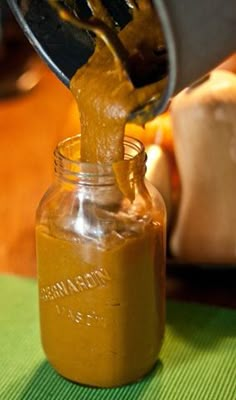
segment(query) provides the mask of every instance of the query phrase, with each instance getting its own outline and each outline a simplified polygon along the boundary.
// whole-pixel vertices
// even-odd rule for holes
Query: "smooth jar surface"
[[[43,348],[50,363],[62,376],[79,383],[101,387],[111,387],[118,386],[138,380],[151,370],[158,358],[164,334],[165,304],[165,208],[162,200],[156,191],[154,200],[145,205],[147,193],[142,184],[137,184],[136,199],[130,202],[120,194],[112,185],[86,188],[82,185],[70,185],[60,180],[44,196],[38,211],[36,234],[41,332]],[[90,232],[84,228],[89,220]],[[117,196],[118,205],[114,205],[114,200]],[[82,217],[78,211],[83,210]],[[92,191],[96,192],[94,198]]]

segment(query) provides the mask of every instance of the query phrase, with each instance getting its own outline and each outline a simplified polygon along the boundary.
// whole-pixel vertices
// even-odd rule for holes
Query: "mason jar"
[[[144,179],[146,157],[143,145],[135,139],[126,137],[124,141],[125,159],[112,165],[92,164],[80,162],[80,136],[75,136],[60,142],[55,151],[55,181],[43,197],[37,211],[36,234],[41,333],[42,344],[48,360],[58,373],[71,380],[83,384],[100,387],[115,387],[138,380],[150,371],[157,361],[163,339],[165,316],[165,248],[166,214],[164,203],[159,193]]]

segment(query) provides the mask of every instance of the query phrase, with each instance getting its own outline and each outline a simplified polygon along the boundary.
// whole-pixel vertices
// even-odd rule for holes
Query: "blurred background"
[[[78,114],[71,116],[76,108],[70,93],[39,59],[21,31],[10,12],[5,2],[1,0],[0,9],[0,144],[1,149],[0,168],[0,183],[1,187],[0,204],[0,271],[32,276],[36,274],[34,232],[35,212],[40,199],[52,180],[53,172],[53,150],[60,139],[77,132],[79,128]],[[70,119],[75,126],[70,128]]]

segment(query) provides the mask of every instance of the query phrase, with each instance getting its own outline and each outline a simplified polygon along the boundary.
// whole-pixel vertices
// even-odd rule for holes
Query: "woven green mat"
[[[96,389],[84,387],[69,382],[58,376],[46,361],[41,349],[39,335],[37,301],[37,289],[35,281],[13,277],[0,276],[0,400],[90,400],[191,400],[236,400],[236,311],[180,303],[168,302],[166,336],[160,359],[155,370],[141,382],[116,389]]]

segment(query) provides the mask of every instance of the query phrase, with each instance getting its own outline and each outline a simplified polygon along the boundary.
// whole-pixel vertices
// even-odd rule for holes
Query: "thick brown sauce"
[[[79,69],[71,81],[71,90],[76,99],[80,113],[81,123],[81,161],[90,162],[109,163],[118,161],[123,159],[124,155],[123,145],[124,129],[130,113],[146,102],[159,91],[162,83],[160,82],[138,89],[134,88],[125,69],[115,59],[108,46],[105,45],[98,39],[96,50],[86,65]],[[162,36],[158,28],[158,21],[152,6],[149,0],[140,0],[138,8],[134,6],[133,18],[131,22],[120,32],[119,36],[122,42],[128,51],[131,58],[138,60],[139,49],[145,46],[155,50],[163,41]],[[94,11],[99,10],[97,17],[107,22],[107,15],[101,14],[101,10],[98,6]]]

